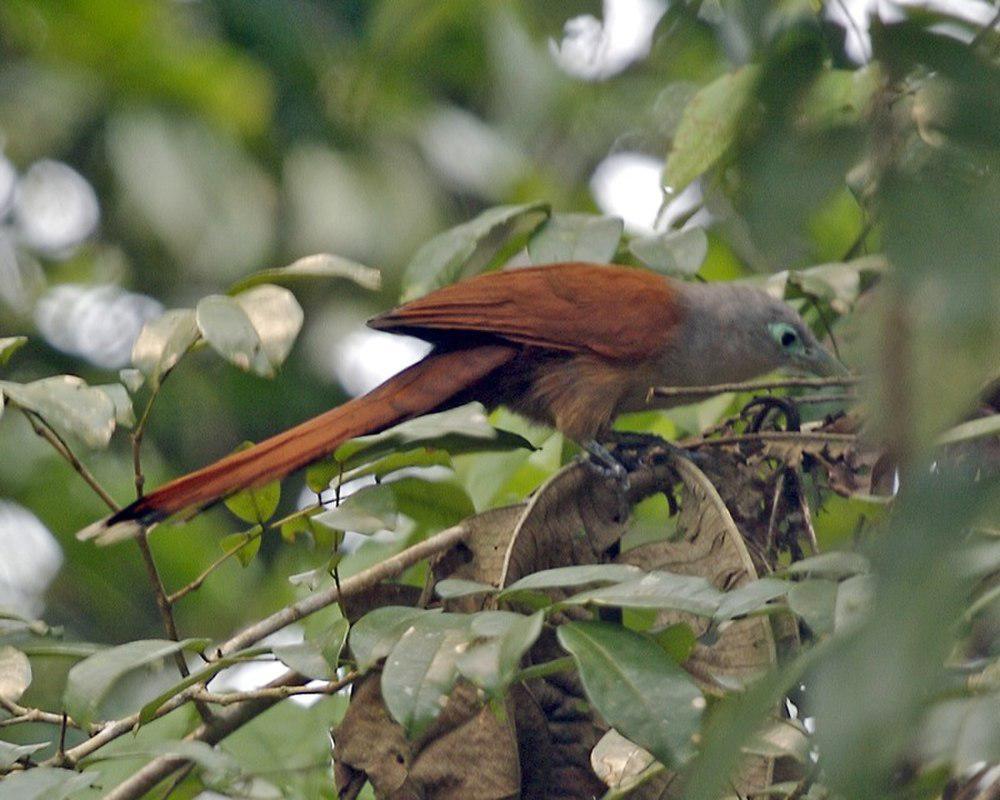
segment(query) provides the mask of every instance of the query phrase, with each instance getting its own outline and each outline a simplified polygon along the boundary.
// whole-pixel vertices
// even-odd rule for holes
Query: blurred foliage
[[[484,268],[576,258],[617,261],[695,279],[757,280],[791,301],[865,379],[860,393],[868,440],[886,454],[890,502],[847,484],[827,491],[842,457],[802,478],[822,556],[788,565],[779,582],[752,582],[740,614],[771,614],[784,597],[806,634],[803,651],[746,688],[708,701],[678,667],[697,645],[684,623],[653,632],[647,611],[679,610],[729,623],[711,586],[660,582],[658,600],[642,600],[619,563],[518,594],[533,614],[421,615],[411,629],[427,635],[419,652],[402,646],[411,605],[352,628],[353,663],[345,653],[342,608],[305,619],[294,637],[239,656],[250,670],[266,657],[324,679],[357,663],[368,635],[368,667],[388,655],[389,710],[413,733],[426,729],[459,675],[485,688],[501,721],[504,691],[554,611],[536,590],[607,583],[573,601],[603,613],[559,630],[594,706],[633,741],[601,741],[610,750],[662,778],[648,751],[685,775],[686,796],[710,800],[729,792],[728,775],[779,699],[790,693],[816,727],[813,798],[942,798],[984,762],[1000,762],[997,668],[1000,651],[998,433],[1000,345],[1000,38],[985,2],[981,22],[917,7],[871,24],[870,64],[852,61],[849,30],[812,2],[673,3],[649,22],[650,48],[604,69],[597,2],[230,0],[4,0],[0,23],[0,497],[32,511],[59,541],[63,566],[44,596],[44,624],[33,607],[0,610],[0,696],[28,707],[77,710],[80,723],[132,714],[176,687],[178,675],[143,665],[170,651],[142,561],[131,546],[102,551],[72,536],[107,509],[58,449],[69,447],[118,503],[135,496],[130,435],[140,434],[146,485],[154,485],[341,402],[351,391],[350,354],[390,361],[388,350],[361,348],[358,329],[367,314]],[[283,486],[242,495],[152,542],[166,590],[190,587],[174,606],[180,636],[223,638],[301,597],[365,568],[473,514],[523,500],[574,454],[573,446],[500,410],[487,420],[476,408],[356,443]],[[333,797],[327,730],[344,717],[348,701],[338,694],[308,706],[283,701],[214,750],[178,742],[199,720],[190,704],[103,748],[82,774],[48,767],[0,779],[0,797],[97,796],[158,754],[181,753],[199,765],[172,797],[213,786],[249,796]],[[696,436],[736,413],[748,397],[725,395],[663,413],[635,414],[621,425],[673,437]],[[2,728],[0,768],[52,758],[60,731],[49,719]],[[635,156],[662,169],[663,208],[632,212],[647,186],[597,181],[608,156]],[[637,506],[625,550],[671,538],[678,522],[661,496]],[[317,517],[298,510],[334,482],[390,480]],[[12,566],[30,548],[24,523],[0,529]],[[456,578],[438,587],[443,598],[482,595],[483,583]],[[641,697],[689,705],[665,723]],[[838,409],[836,402],[801,406],[809,424]],[[429,570],[416,564],[400,583],[423,587]],[[455,642],[476,645],[434,672]],[[659,651],[670,656],[654,670],[641,669]],[[70,728],[65,745],[79,745],[85,733]],[[794,781],[778,793],[804,797]]]

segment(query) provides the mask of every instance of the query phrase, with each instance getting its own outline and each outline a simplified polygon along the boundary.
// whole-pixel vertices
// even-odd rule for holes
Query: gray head
[[[684,321],[686,341],[693,342],[691,353],[697,363],[684,364],[697,380],[689,382],[705,384],[746,380],[776,370],[825,376],[846,373],[846,369],[819,342],[797,312],[788,305],[756,287],[735,283],[687,283],[681,289],[687,313]]]

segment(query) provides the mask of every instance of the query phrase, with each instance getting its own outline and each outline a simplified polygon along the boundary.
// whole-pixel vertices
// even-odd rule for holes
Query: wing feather
[[[566,263],[488,273],[448,286],[374,318],[368,323],[372,328],[417,336],[436,343],[447,339],[450,333],[464,332],[494,335],[517,343],[577,353],[590,353],[614,360],[635,361],[646,359],[659,352],[670,338],[683,314],[676,287],[667,279],[648,271],[620,266],[579,263]]]

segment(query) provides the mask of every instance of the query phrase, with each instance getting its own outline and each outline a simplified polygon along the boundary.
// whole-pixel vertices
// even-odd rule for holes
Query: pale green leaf
[[[359,670],[366,671],[389,653],[403,634],[413,623],[415,619],[430,612],[423,609],[403,606],[385,606],[370,611],[351,626],[348,643]]]
[[[210,295],[199,302],[196,308],[197,325],[203,337],[219,355],[241,369],[265,377],[273,377],[274,369],[265,351],[259,336],[248,315],[235,299],[222,295]]]
[[[282,365],[290,352],[304,321],[304,312],[293,294],[287,289],[270,284],[262,284],[238,294],[233,298],[246,314],[258,335],[265,354],[272,368],[276,369]]]
[[[424,244],[416,253],[404,271],[402,300],[406,302],[455,281],[464,274],[475,273],[485,268],[522,228],[529,233],[538,227],[549,214],[549,204],[538,202],[530,204],[494,207],[483,212],[474,219],[439,234]]]
[[[22,651],[8,645],[3,645],[0,649],[0,698],[16,703],[32,682],[32,671],[29,659]]]
[[[0,338],[0,366],[5,365],[16,352],[27,343],[28,339],[24,336],[15,336],[13,337],[4,337]]]
[[[689,230],[675,231],[649,236],[638,236],[629,241],[629,251],[648,267],[663,274],[686,277],[696,275],[705,260],[708,250],[708,239],[702,228],[693,228]]]
[[[156,387],[197,340],[199,335],[195,312],[190,309],[174,309],[167,311],[158,318],[146,323],[133,346],[131,358],[133,366],[146,376],[152,387]]]
[[[578,213],[555,213],[530,236],[527,247],[532,264],[545,264],[577,261],[581,262],[604,263],[612,261],[617,250],[623,230],[623,222],[620,218]]]
[[[381,274],[378,270],[339,256],[323,253],[302,257],[286,267],[267,269],[252,274],[234,284],[230,289],[229,294],[236,294],[264,283],[284,285],[305,280],[334,279],[347,279],[364,288],[375,291],[381,288]]]
[[[675,195],[717,162],[733,143],[741,124],[745,122],[745,111],[749,107],[759,72],[758,66],[747,66],[733,73],[724,75],[700,90],[689,102],[682,115],[665,168],[664,185]]]
[[[169,640],[139,640],[102,650],[75,664],[69,671],[63,697],[63,707],[70,716],[81,725],[88,725],[95,720],[102,702],[125,675],[137,669],[155,664],[177,652],[202,650],[210,644],[209,639],[188,639],[177,642]]]
[[[43,379],[27,384],[0,381],[0,390],[9,401],[22,408],[36,413],[49,424],[58,430],[72,434],[89,447],[102,448],[108,445],[116,423],[116,409],[113,401],[103,390],[89,386],[77,376],[62,375]]]

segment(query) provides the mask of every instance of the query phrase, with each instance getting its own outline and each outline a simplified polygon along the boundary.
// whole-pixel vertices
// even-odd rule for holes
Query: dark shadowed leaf
[[[402,301],[406,302],[421,296],[436,288],[452,283],[465,273],[477,272],[486,267],[520,229],[527,233],[533,231],[549,214],[549,205],[541,202],[522,205],[501,206],[488,209],[472,220],[443,232],[425,243],[416,253],[404,272]]]
[[[56,429],[73,435],[89,447],[102,448],[107,446],[115,427],[116,411],[112,399],[102,390],[89,386],[77,376],[61,375],[23,384],[0,381],[0,390],[9,401],[22,408],[35,412]]]
[[[545,264],[576,261],[606,263],[613,260],[623,231],[623,221],[619,218],[586,214],[565,213],[553,215],[531,235],[527,247],[532,264]]]
[[[422,609],[404,606],[387,606],[371,610],[352,625],[348,639],[349,647],[360,671],[366,671],[388,655],[399,639],[418,617],[431,613]]]
[[[323,253],[304,257],[283,268],[266,269],[252,274],[234,284],[229,290],[229,294],[237,294],[258,285],[266,283],[284,285],[297,283],[303,281],[323,279],[347,279],[366,289],[377,290],[381,287],[381,274],[378,270],[339,256]]]
[[[706,703],[704,698],[690,676],[673,661],[653,642],[638,633],[604,622],[573,622],[558,627],[558,641],[574,657],[588,698],[604,719],[623,735],[646,749],[667,767],[685,763],[695,752],[694,741]]]
[[[235,299],[222,295],[210,295],[199,302],[196,308],[196,317],[199,330],[206,341],[220,356],[241,369],[265,377],[273,377],[274,371],[258,334],[247,314]]]
[[[381,679],[381,688],[386,707],[394,719],[401,724],[410,737],[416,737],[439,716],[458,675],[456,661],[470,638],[469,619],[466,615],[445,613],[424,615],[414,619],[387,656]]]
[[[759,71],[757,66],[747,66],[734,73],[724,75],[700,90],[689,102],[682,115],[665,168],[664,185],[676,193],[680,191],[714,164],[731,147],[752,96]]]
[[[145,325],[133,346],[131,359],[133,366],[146,376],[154,389],[200,336],[194,311],[190,309],[175,309],[167,311],[158,318]]]
[[[67,713],[83,726],[94,721],[102,702],[121,678],[131,671],[154,664],[173,654],[184,650],[195,651],[203,649],[211,642],[207,639],[188,639],[178,642],[167,640],[139,640],[103,650],[79,662],[70,669],[63,697],[63,704]]]
[[[655,271],[674,276],[692,276],[698,272],[705,260],[708,250],[708,241],[704,230],[697,228],[665,233],[652,236],[638,236],[629,241],[629,249],[636,258]]]

